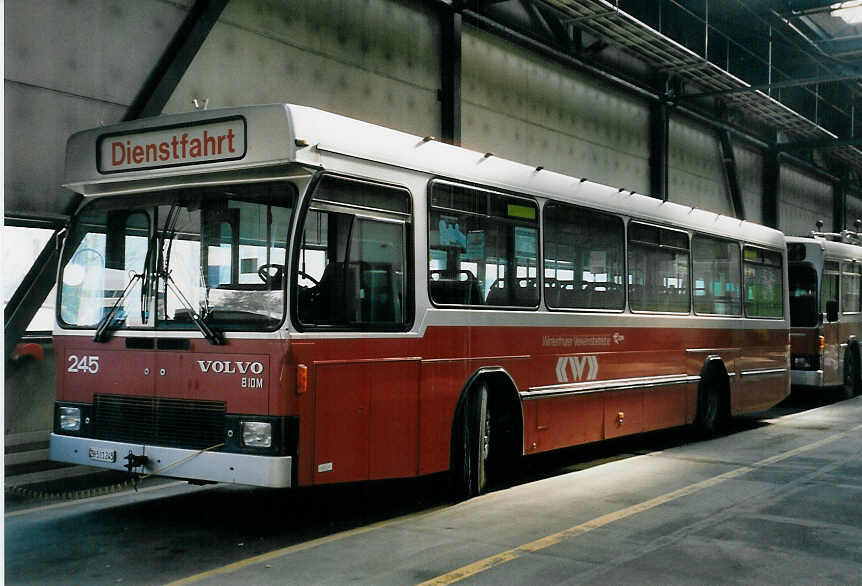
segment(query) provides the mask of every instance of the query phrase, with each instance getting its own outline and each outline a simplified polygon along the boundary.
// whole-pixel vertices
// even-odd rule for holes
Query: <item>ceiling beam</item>
[[[840,57],[853,55],[862,51],[862,35],[854,35],[852,36],[831,38],[813,41],[816,46],[833,57]]]
[[[127,110],[122,120],[126,121],[159,115],[173,93],[228,2],[228,0],[196,0],[180,27],[168,45],[139,92]]]
[[[789,79],[769,84],[756,84],[745,87],[718,91],[686,94],[679,96],[679,99],[693,99],[711,97],[715,97],[761,90],[766,91],[774,89],[797,87],[853,80],[862,80],[862,72],[855,72],[853,73],[848,73],[793,79]]]
[[[445,142],[459,146],[461,142],[461,107],[462,99],[461,95],[462,75],[462,15],[459,11],[444,9],[439,16],[440,36],[440,86],[439,95],[441,106],[441,137]]]
[[[862,136],[830,139],[824,139],[800,141],[781,143],[776,144],[777,150],[781,152],[820,150],[845,146],[851,146],[862,147]]]

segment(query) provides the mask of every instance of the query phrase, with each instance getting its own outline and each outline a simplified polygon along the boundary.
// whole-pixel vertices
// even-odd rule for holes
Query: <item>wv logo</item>
[[[596,355],[582,356],[559,357],[556,366],[556,375],[559,383],[565,383],[570,381],[568,374],[570,371],[572,376],[571,381],[591,380],[595,380],[598,374],[598,364]]]

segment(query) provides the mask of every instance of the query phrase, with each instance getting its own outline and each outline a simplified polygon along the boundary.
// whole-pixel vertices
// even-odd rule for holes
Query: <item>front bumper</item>
[[[184,449],[91,439],[52,433],[50,437],[50,460],[122,471],[126,470],[126,458],[130,453],[136,456],[147,456],[146,465],[135,468],[135,472],[191,480],[220,482],[276,488],[283,488],[292,486],[292,456],[279,457]],[[115,461],[109,462],[90,459],[91,448],[104,453],[115,452]]]
[[[806,386],[819,387],[823,386],[823,371],[821,370],[812,371],[796,370],[791,370],[791,385]]]

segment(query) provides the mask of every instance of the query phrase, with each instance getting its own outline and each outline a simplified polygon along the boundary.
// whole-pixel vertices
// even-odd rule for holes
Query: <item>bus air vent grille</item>
[[[94,400],[94,420],[95,436],[100,439],[193,449],[203,449],[224,442],[224,418],[226,410],[224,402],[175,399],[155,397],[135,397],[111,395],[95,395]]]

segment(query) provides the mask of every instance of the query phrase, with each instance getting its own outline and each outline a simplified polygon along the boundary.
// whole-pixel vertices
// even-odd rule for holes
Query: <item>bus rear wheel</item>
[[[453,468],[455,500],[464,500],[484,493],[488,484],[490,455],[492,447],[491,438],[491,411],[488,398],[488,386],[481,382],[476,389],[468,395],[461,411],[460,423],[455,448],[455,460]]]
[[[852,347],[845,350],[843,373],[843,383],[840,392],[842,399],[848,399],[858,394],[860,389],[859,376],[859,361],[857,352]]]
[[[697,411],[694,423],[695,435],[701,438],[708,438],[713,437],[719,433],[725,423],[726,417],[719,385],[713,380],[703,380],[698,391],[698,398]]]

